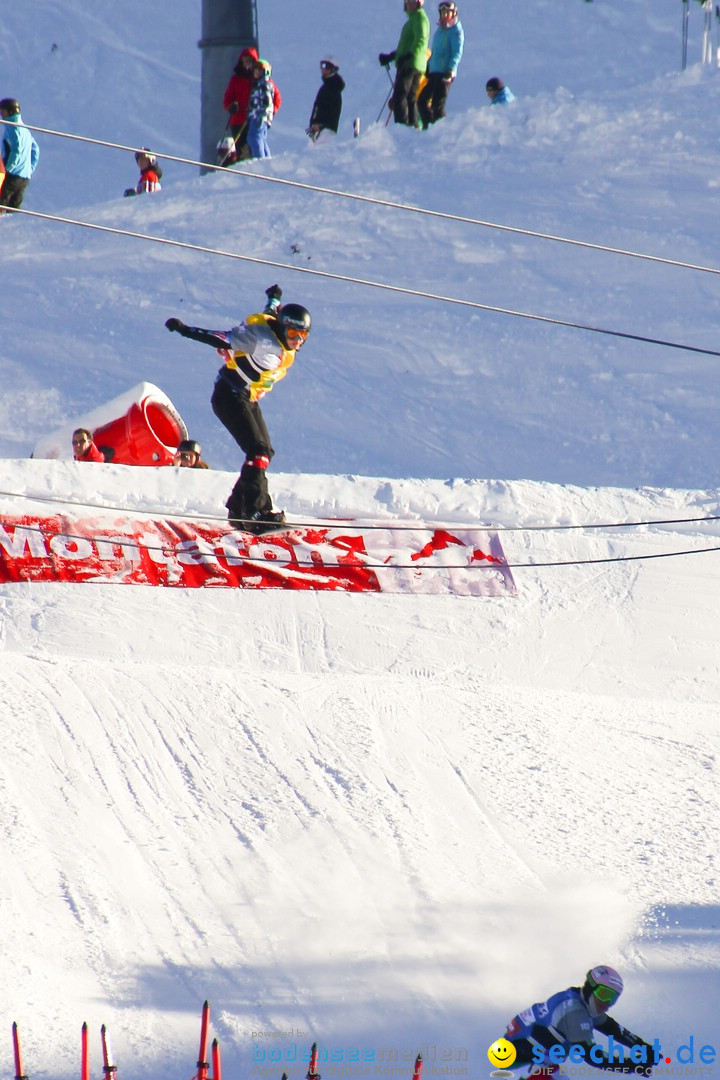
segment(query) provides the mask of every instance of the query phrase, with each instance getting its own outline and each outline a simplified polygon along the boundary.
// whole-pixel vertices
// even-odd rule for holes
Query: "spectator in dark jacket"
[[[4,170],[4,179],[0,192],[0,214],[6,209],[19,209],[22,204],[25,192],[38,162],[39,148],[30,131],[24,126],[20,112],[20,106],[16,99],[5,98],[0,101],[0,116],[5,125],[1,145]]]
[[[342,94],[346,84],[339,72],[339,66],[336,60],[330,56],[326,56],[320,63],[322,83],[315,98],[307,133],[313,141],[317,141],[325,131],[330,138],[330,133],[336,134],[338,130],[342,107]]]
[[[91,462],[105,462],[106,459],[102,451],[98,448],[94,442],[92,433],[89,429],[79,428],[74,431],[72,437],[73,456],[76,461]]]

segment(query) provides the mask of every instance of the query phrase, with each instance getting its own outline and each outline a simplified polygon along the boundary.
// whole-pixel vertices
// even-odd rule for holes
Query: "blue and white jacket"
[[[271,127],[274,115],[274,109],[273,94],[269,76],[265,75],[254,81],[248,104],[248,121],[252,121],[259,126],[264,122],[268,128]]]

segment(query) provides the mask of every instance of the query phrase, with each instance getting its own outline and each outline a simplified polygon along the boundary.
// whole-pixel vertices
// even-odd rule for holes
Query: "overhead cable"
[[[608,328],[485,304],[479,302],[371,280],[314,269],[191,243],[56,215],[18,208],[11,211],[32,217],[87,228],[91,230],[129,237],[180,248],[270,267],[382,290],[420,298],[438,301],[498,314],[503,314],[553,325],[577,329],[627,340],[631,340],[709,356],[720,356],[720,351]]]
[[[519,235],[556,242],[579,247],[706,273],[720,275],[720,268],[652,255],[631,250],[579,240],[558,235],[503,224],[399,202],[274,176],[235,167],[230,168],[176,155],[158,152],[157,156],[166,160],[194,166],[207,171],[217,171],[229,174],[292,187],[313,192],[357,201],[384,207]],[[24,124],[33,131],[130,152],[144,149],[32,125]]]

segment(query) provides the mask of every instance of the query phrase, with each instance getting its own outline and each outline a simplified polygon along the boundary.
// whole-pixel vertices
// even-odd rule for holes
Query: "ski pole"
[[[689,0],[682,0],[683,19],[682,22],[682,63],[681,70],[684,71],[687,65],[688,27],[689,11]]]
[[[390,73],[388,65],[384,65],[390,84],[390,88],[376,120],[377,124],[380,120],[384,111],[387,106],[394,89],[394,81]]]
[[[392,93],[392,87],[388,92],[377,118],[375,123],[379,122],[388,104],[390,97]]]

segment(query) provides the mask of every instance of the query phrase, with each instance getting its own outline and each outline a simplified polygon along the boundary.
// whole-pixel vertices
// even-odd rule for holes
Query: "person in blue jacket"
[[[515,100],[515,96],[508,86],[507,87],[499,77],[491,77],[486,84],[486,90],[487,94],[490,99],[490,105],[506,105]]]
[[[458,66],[463,53],[464,33],[458,14],[457,4],[452,0],[441,0],[439,7],[439,24],[432,41],[432,52],[428,63],[426,81],[418,97],[418,109],[423,129],[427,130],[428,126],[446,115],[446,103],[449,90],[457,75]]]
[[[553,994],[547,1001],[535,1004],[515,1016],[508,1026],[504,1038],[513,1044],[516,1051],[513,1067],[531,1065],[530,1077],[550,1077],[559,1067],[558,1057],[567,1057],[570,1062],[577,1064],[582,1061],[595,1068],[647,1077],[651,1076],[655,1062],[654,1047],[609,1016],[608,1011],[618,999],[623,989],[623,979],[615,969],[606,965],[599,965],[588,970],[583,987],[570,987]],[[596,1029],[613,1043],[632,1050],[631,1054],[608,1052],[592,1040]]]
[[[24,194],[39,159],[39,148],[30,131],[24,126],[20,112],[20,107],[17,99],[5,98],[0,101],[0,115],[4,124],[4,130],[2,140],[2,160],[6,171],[0,194],[0,211],[19,208],[23,202]]]

